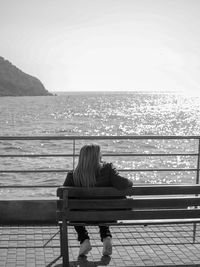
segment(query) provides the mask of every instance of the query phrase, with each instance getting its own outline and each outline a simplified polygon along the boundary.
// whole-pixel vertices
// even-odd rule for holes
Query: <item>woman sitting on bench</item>
[[[133,185],[132,181],[119,175],[118,171],[113,167],[112,163],[102,162],[101,157],[100,146],[92,144],[83,146],[80,151],[78,164],[74,171],[68,172],[66,179],[63,186],[89,187],[114,187],[120,190],[124,190]],[[92,249],[89,236],[87,231],[84,226],[75,226],[75,229],[78,235],[78,240],[80,244],[79,256],[85,255]],[[99,226],[100,232],[101,241],[103,242],[103,255],[107,256],[112,254],[112,236],[110,231],[109,226]]]

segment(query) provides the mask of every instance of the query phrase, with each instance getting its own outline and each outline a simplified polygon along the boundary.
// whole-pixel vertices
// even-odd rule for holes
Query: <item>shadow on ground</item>
[[[87,260],[87,256],[80,256],[82,257],[78,257],[77,261],[71,261],[70,263],[70,267],[90,267],[105,266],[109,264],[111,259],[111,257],[109,256],[102,256],[100,260],[98,261],[89,261]],[[56,264],[58,265],[54,265],[54,267],[61,267],[64,265],[60,264]],[[48,266],[50,266],[49,264]]]

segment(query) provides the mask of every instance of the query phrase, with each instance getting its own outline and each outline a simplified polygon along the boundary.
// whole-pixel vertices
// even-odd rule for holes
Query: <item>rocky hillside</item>
[[[36,78],[23,72],[2,57],[0,57],[0,96],[34,96],[51,95],[44,87],[42,83]]]

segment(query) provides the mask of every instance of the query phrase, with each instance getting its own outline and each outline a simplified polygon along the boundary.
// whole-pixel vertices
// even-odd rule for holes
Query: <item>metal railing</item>
[[[106,141],[113,140],[186,140],[195,141],[196,152],[192,153],[183,152],[179,153],[133,153],[129,152],[119,153],[103,153],[103,156],[108,157],[144,157],[142,156],[158,157],[187,156],[191,156],[196,158],[196,168],[133,168],[119,169],[120,172],[153,172],[157,171],[161,172],[168,171],[192,172],[196,172],[196,183],[199,183],[200,156],[200,136],[156,136],[152,135],[150,136],[0,136],[0,142],[2,143],[5,141],[45,141],[62,141],[67,140],[72,142],[72,153],[39,153],[19,154],[15,154],[1,153],[0,158],[11,158],[13,159],[21,157],[37,158],[44,157],[67,157],[73,159],[73,169],[75,166],[75,159],[79,156],[76,152],[77,145],[77,141],[93,141],[108,140]],[[68,169],[8,169],[0,167],[0,174],[5,173],[63,173],[69,171]],[[46,188],[57,187],[60,185],[1,185],[0,188],[27,188],[31,187],[40,188]]]

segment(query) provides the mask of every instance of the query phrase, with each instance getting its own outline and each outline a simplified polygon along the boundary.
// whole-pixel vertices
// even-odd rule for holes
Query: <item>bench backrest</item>
[[[111,187],[88,188],[66,187],[61,187],[57,189],[57,194],[60,199],[58,200],[57,205],[58,218],[61,219],[65,218],[68,221],[91,222],[97,222],[121,220],[132,220],[169,219],[200,218],[200,209],[196,208],[196,207],[200,206],[200,197],[197,196],[200,192],[200,185],[146,185],[140,186],[138,185],[124,191],[120,191]]]

